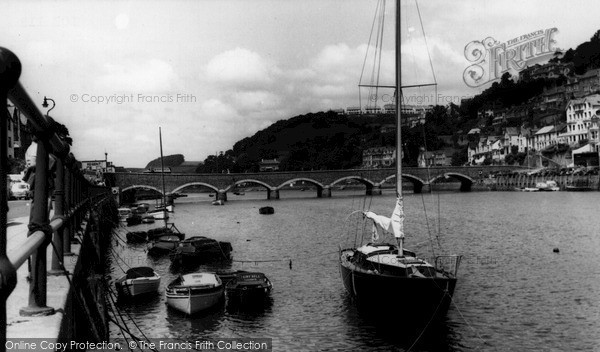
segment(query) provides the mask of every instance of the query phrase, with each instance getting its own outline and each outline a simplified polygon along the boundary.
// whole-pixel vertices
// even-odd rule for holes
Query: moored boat
[[[376,313],[380,319],[390,319],[399,324],[406,320],[411,324],[418,322],[425,322],[444,316],[450,305],[457,281],[456,276],[461,256],[436,256],[433,265],[424,259],[418,257],[415,253],[404,248],[404,208],[402,182],[402,158],[396,158],[396,202],[390,217],[379,215],[370,211],[362,211],[363,218],[369,219],[372,223],[372,228],[366,229],[362,221],[360,226],[366,233],[358,237],[355,231],[351,231],[354,242],[351,246],[339,249],[339,265],[342,282],[347,292],[360,307],[368,308],[368,312]],[[400,1],[396,0],[396,63],[395,92],[396,138],[395,155],[402,155],[402,143],[401,122],[402,100],[400,48]],[[363,245],[360,241],[369,238],[371,242]]]
[[[137,225],[142,223],[142,218],[140,215],[136,214],[131,214],[126,220],[127,226],[132,226]]]
[[[143,231],[135,231],[133,232],[129,232],[126,234],[127,242],[130,243],[143,243],[147,241],[147,232]]]
[[[174,212],[174,207],[172,204],[165,207],[165,206],[161,204],[157,206],[156,206],[154,210],[155,212],[160,211]]]
[[[270,214],[274,214],[274,208],[270,206],[266,206],[259,208],[259,214],[268,215]]]
[[[257,272],[237,272],[233,278],[227,283],[225,288],[228,301],[228,303],[255,304],[261,303],[267,298],[271,291],[272,285],[270,281],[263,273]]]
[[[180,241],[180,237],[176,235],[172,234],[170,235],[164,235],[154,239],[148,246],[148,254],[154,256],[159,256],[163,255],[168,254],[177,248]]]
[[[555,180],[548,180],[544,182],[540,182],[536,183],[536,188],[540,191],[560,191],[560,188]]]
[[[164,227],[148,230],[148,240],[151,242],[148,247],[148,254],[155,256],[167,254],[177,248],[180,242],[185,238],[185,234],[180,232],[175,226],[174,224],[168,224]]]
[[[175,250],[171,253],[170,257],[172,262],[177,265],[184,265],[205,263],[210,261],[229,260],[231,259],[231,255],[232,247],[230,242],[219,241],[202,236],[193,236],[180,242]]]
[[[165,225],[167,226],[162,227],[154,228],[147,231],[148,237],[149,240],[153,240],[157,239],[162,236],[169,235],[173,235],[178,236],[179,240],[183,240],[185,238],[185,234],[180,232],[177,228],[173,223],[169,223]]]
[[[115,285],[120,295],[128,297],[133,297],[145,294],[153,293],[157,293],[160,283],[161,278],[151,267],[136,267],[130,269],[121,277],[115,281]]]
[[[169,219],[169,216],[167,211],[163,209],[164,210],[160,210],[148,212],[146,214],[147,216],[151,216],[156,220],[165,220]]]
[[[166,292],[167,305],[177,310],[186,314],[191,315],[213,307],[224,298],[224,287],[219,277],[213,273],[193,273],[180,276],[168,285]]]
[[[349,294],[356,300],[359,306],[378,309],[381,302],[410,302],[397,308],[415,320],[424,321],[444,315],[450,305],[457,281],[456,274],[460,261],[460,256],[436,256],[436,266],[432,265],[425,260],[417,257],[415,253],[391,243],[370,243],[357,248],[342,249],[340,253],[340,272],[344,286]],[[389,307],[385,310],[393,309]]]
[[[122,208],[118,208],[118,212],[119,220],[123,222],[125,222],[127,218],[131,216],[132,214],[132,212],[130,208],[126,207],[120,207]]]
[[[236,277],[238,273],[243,273],[247,271],[239,270],[224,269],[222,270],[217,270],[216,273],[218,275],[222,282],[225,287],[231,280],[232,280]]]
[[[149,216],[147,215],[142,218],[142,223],[147,223],[145,224],[153,223],[155,222],[155,218],[153,216]]]

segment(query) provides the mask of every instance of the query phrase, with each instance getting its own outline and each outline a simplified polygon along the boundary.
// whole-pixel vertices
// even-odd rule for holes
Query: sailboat
[[[148,230],[148,238],[151,242],[148,247],[148,253],[155,256],[159,255],[166,254],[178,247],[180,241],[185,238],[185,234],[181,233],[172,223],[170,224],[166,221],[169,217],[167,213],[167,209],[163,207],[162,209],[150,214],[152,214],[155,219],[160,219],[164,220],[164,226],[161,228]],[[161,170],[165,170],[163,159],[162,136],[161,129],[159,126],[159,136],[161,160]],[[163,203],[166,204],[166,188],[165,186],[164,171],[161,174],[162,183]]]
[[[407,321],[427,321],[434,318],[444,316],[448,309],[457,283],[457,272],[461,256],[436,256],[432,264],[404,247],[404,210],[402,190],[401,107],[400,14],[400,0],[396,0],[396,60],[395,93],[397,131],[396,142],[396,189],[397,197],[390,216],[380,215],[370,211],[362,212],[365,221],[372,222],[373,230],[370,243],[347,248],[340,247],[339,256],[339,265],[342,281],[348,293],[361,306],[382,309],[400,323],[403,318]],[[387,242],[378,239],[391,234],[395,239]]]

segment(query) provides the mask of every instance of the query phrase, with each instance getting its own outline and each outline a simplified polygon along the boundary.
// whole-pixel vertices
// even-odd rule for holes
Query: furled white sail
[[[392,214],[391,218],[385,216],[379,215],[375,213],[370,211],[364,212],[364,216],[372,220],[379,230],[379,229],[383,230],[392,234],[397,238],[404,238],[403,226],[404,218],[404,214],[403,210],[402,199],[398,198],[395,208]]]

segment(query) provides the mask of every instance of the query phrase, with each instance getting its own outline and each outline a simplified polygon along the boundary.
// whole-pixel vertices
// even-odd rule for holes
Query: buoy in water
[[[259,209],[259,213],[264,215],[273,214],[274,214],[274,208],[270,206],[264,206],[266,207],[262,207]]]
[[[556,246],[553,250],[554,253],[559,253],[559,248],[557,247]]]

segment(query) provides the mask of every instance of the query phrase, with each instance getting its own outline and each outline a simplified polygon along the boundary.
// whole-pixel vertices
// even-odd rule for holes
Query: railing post
[[[81,201],[81,182],[80,175],[79,172],[75,180],[75,194],[76,200],[75,204],[79,207],[76,213],[76,231],[81,231],[81,209],[80,205]]]
[[[68,220],[63,228],[62,232],[63,238],[63,256],[72,256],[73,254],[71,251],[71,234],[73,227],[73,223],[74,221],[72,211],[73,204],[72,199],[72,171],[69,167],[65,170],[64,177],[65,175],[64,181],[65,197],[64,195],[65,203],[65,208],[68,216]]]
[[[7,93],[18,81],[21,71],[21,65],[17,57],[11,52],[4,48],[0,48],[0,176],[1,180],[0,189],[0,351],[4,352],[6,348],[6,300],[16,286],[16,270],[7,257],[7,224],[8,202],[7,186],[8,162],[7,125]]]
[[[46,141],[38,140],[37,145],[35,173],[34,188],[34,198],[32,204],[32,211],[29,226],[29,230],[28,237],[37,231],[43,231],[46,236],[46,241],[30,257],[31,264],[30,273],[31,280],[29,290],[29,299],[28,306],[20,309],[20,316],[34,316],[49,315],[54,313],[54,309],[46,306],[47,290],[47,279],[46,266],[47,258],[46,254],[47,246],[51,239],[52,230],[49,225],[48,212],[48,179],[49,175],[48,171],[49,157],[46,145]]]
[[[54,200],[54,215],[53,219],[61,218],[64,219],[64,197],[65,193],[64,188],[64,166],[63,161],[59,158],[57,158],[56,163],[55,189],[54,192],[55,199]],[[50,275],[60,275],[64,274],[62,266],[64,256],[63,237],[63,231],[64,225],[53,233],[53,239],[55,251],[53,250],[51,270],[49,272]]]

